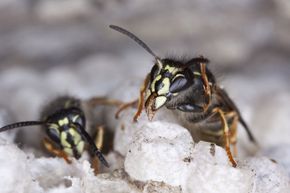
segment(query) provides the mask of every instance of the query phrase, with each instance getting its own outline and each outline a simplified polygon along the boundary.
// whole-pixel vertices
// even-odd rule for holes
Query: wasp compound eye
[[[186,78],[182,75],[180,75],[176,77],[171,84],[169,90],[172,93],[177,93],[183,90],[184,90],[190,86],[190,83],[187,78]]]

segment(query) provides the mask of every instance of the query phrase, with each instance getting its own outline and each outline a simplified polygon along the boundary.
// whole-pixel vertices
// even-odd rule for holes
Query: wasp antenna
[[[45,122],[39,121],[26,121],[24,122],[17,122],[9,125],[3,126],[4,127],[0,128],[0,132],[1,132],[13,129],[15,128],[28,126],[39,125],[45,124]]]
[[[147,46],[144,42],[135,35],[127,30],[118,26],[112,25],[108,26],[112,29],[113,29],[127,36],[133,40],[137,43],[153,56],[154,56],[156,60],[160,60],[158,56]]]
[[[92,150],[94,153],[102,163],[104,165],[107,167],[110,167],[108,163],[101,152],[96,146],[94,142],[88,133],[83,129],[81,129],[81,132],[86,141],[87,141],[92,149]]]

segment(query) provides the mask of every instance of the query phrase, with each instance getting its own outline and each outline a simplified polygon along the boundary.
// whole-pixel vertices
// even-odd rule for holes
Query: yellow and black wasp
[[[79,159],[87,147],[91,148],[92,153],[97,156],[101,163],[107,167],[109,167],[108,163],[99,149],[103,142],[102,134],[100,135],[97,141],[94,141],[86,130],[87,124],[86,116],[84,110],[84,105],[82,101],[76,98],[64,96],[56,99],[47,105],[44,109],[42,113],[39,121],[30,121],[18,122],[4,126],[5,127],[0,128],[0,132],[2,132],[16,128],[30,126],[39,125],[46,131],[46,136],[43,140],[44,147],[51,153],[56,156],[63,158],[67,163],[71,163],[69,157],[73,157]],[[112,101],[102,98],[93,98],[86,103],[86,105],[107,104],[114,105],[118,105],[118,101]],[[96,145],[97,142],[100,145]]]
[[[180,118],[181,122],[191,133],[195,140],[202,140],[215,143],[225,148],[229,159],[233,167],[238,166],[232,155],[230,145],[234,146],[234,154],[236,154],[237,130],[237,125],[239,121],[246,130],[249,138],[252,142],[256,143],[254,138],[235,103],[230,98],[224,89],[218,85],[214,76],[207,66],[209,60],[203,57],[199,57],[186,60],[179,60],[167,58],[162,59],[155,54],[143,41],[127,30],[117,26],[110,25],[111,28],[131,38],[148,52],[155,58],[155,63],[152,68],[150,73],[146,77],[140,91],[139,99],[123,105],[118,111],[116,117],[124,109],[133,105],[138,104],[138,109],[134,117],[135,122],[141,113],[144,106],[149,120],[152,120],[156,111],[164,106],[172,111]]]

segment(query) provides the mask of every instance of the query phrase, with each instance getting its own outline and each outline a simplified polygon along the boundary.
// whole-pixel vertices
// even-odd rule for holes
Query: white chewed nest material
[[[128,113],[120,121],[121,126],[117,128],[115,142],[121,147],[119,152],[125,156],[125,170],[131,178],[139,181],[146,182],[151,180],[165,183],[174,187],[180,187],[179,191],[188,193],[192,192],[196,193],[213,192],[213,193],[222,192],[235,192],[239,193],[252,192],[278,192],[285,193],[290,191],[289,177],[284,169],[276,163],[268,158],[264,157],[258,157],[246,159],[238,159],[238,168],[233,168],[229,162],[225,150],[222,148],[213,144],[205,142],[194,143],[188,131],[184,128],[178,125],[164,121],[146,122],[146,117],[141,117],[140,121],[135,125],[130,125],[124,124],[132,116]],[[126,136],[128,140],[122,140]]]
[[[180,126],[163,122],[154,122],[143,125],[136,133],[135,131],[132,141],[129,145],[125,160],[125,169],[132,178],[142,181],[154,180],[155,181],[161,181],[174,186],[178,186],[183,183],[187,175],[185,175],[189,169],[190,163],[193,158],[193,154],[194,144],[188,131]],[[136,162],[136,157],[139,160]]]
[[[133,123],[132,119],[136,109],[128,109],[121,113],[120,119],[116,120],[114,116],[116,109],[106,107],[103,121],[115,132],[113,150],[105,157],[111,165],[110,169],[102,169],[103,173],[96,176],[84,155],[81,160],[73,160],[73,164],[67,164],[63,159],[51,157],[47,158],[42,156],[38,157],[33,148],[18,148],[13,142],[17,132],[13,131],[1,134],[0,141],[0,193],[16,192],[35,193],[77,193],[81,192],[88,193],[101,193],[105,192],[116,193],[150,193],[154,192],[171,193],[290,193],[290,181],[289,176],[290,170],[289,145],[285,145],[263,146],[261,151],[254,157],[246,157],[250,154],[236,158],[239,167],[233,168],[230,164],[224,149],[211,143],[203,142],[195,143],[187,130],[181,126],[171,112],[164,108],[157,112],[153,122],[149,122],[143,111],[137,123]],[[110,93],[110,97],[122,100],[129,101],[137,97],[139,82],[134,81],[124,85]],[[243,143],[239,150],[246,152],[248,143],[245,135],[239,133],[238,137]],[[42,84],[51,84],[43,77],[34,77],[32,81],[36,84],[42,80]],[[25,131],[38,141],[40,139],[33,130],[26,129]],[[79,84],[83,96],[91,96],[93,93],[85,93],[85,89]],[[38,95],[40,104],[43,100],[45,93]],[[8,120],[2,121],[6,117],[4,110],[1,116],[2,124]],[[18,97],[13,96],[21,101],[21,91]],[[253,132],[259,135],[259,129]],[[136,96],[130,96],[136,91]],[[71,78],[75,77],[72,71]],[[75,83],[79,80],[70,80]],[[23,104],[22,101],[15,104]],[[19,105],[13,105],[14,109]],[[275,125],[282,129],[281,125]],[[264,136],[264,140],[270,136]],[[266,105],[266,109],[271,108]],[[87,87],[93,87],[93,84]]]
[[[215,193],[220,192],[233,192],[237,193],[254,192],[260,193],[269,192],[285,193],[289,191],[289,178],[287,173],[281,166],[265,157],[259,157],[242,160],[238,160],[238,168],[233,168],[229,162],[226,154],[223,148],[217,146],[206,142],[194,143],[188,131],[184,128],[175,124],[161,121],[158,121],[149,123],[139,124],[140,127],[126,127],[121,130],[136,130],[131,132],[132,140],[124,140],[123,143],[129,143],[120,150],[125,152],[125,170],[120,168],[109,173],[105,173],[95,176],[88,161],[75,161],[70,166],[63,160],[59,158],[34,158],[32,154],[27,154],[14,145],[1,142],[0,151],[1,155],[0,159],[1,163],[0,169],[1,181],[1,192],[51,192],[55,193],[62,192],[142,192],[180,192],[188,193],[192,192],[197,193],[211,192]],[[116,135],[115,142],[121,140],[120,134]],[[120,122],[125,119],[130,118],[123,116]]]

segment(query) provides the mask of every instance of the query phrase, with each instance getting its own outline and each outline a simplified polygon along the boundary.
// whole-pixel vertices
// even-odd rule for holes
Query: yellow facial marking
[[[69,121],[67,117],[63,119],[58,121],[59,126],[61,126],[69,124]]]
[[[172,74],[174,74],[179,71],[179,69],[175,67],[169,66],[171,65],[166,65],[164,69],[171,73]]]
[[[73,156],[73,150],[70,148],[66,147],[62,150],[65,150],[63,151],[70,155]]]
[[[71,146],[67,141],[67,133],[65,132],[61,132],[61,137],[60,135],[61,143],[62,146],[71,148]]]
[[[59,126],[58,125],[54,123],[50,123],[49,126],[50,129],[54,129],[57,130],[58,134],[59,133],[58,128],[59,130]]]
[[[80,141],[77,145],[76,147],[77,151],[81,154],[84,150],[85,143],[84,142],[84,141]]]
[[[158,95],[160,95],[167,94],[169,91],[170,83],[170,79],[169,78],[165,78],[162,80],[163,86],[160,90],[157,91]]]
[[[75,129],[71,128],[70,127],[69,131],[68,131],[73,138],[74,144],[78,144],[79,142],[80,140],[81,142],[81,137],[79,133],[78,132],[77,133]]]
[[[155,92],[155,83],[163,77],[160,75],[159,75],[157,76],[156,77],[151,84],[151,88],[152,92]]]
[[[168,65],[166,65],[164,69],[170,71],[168,72],[172,72],[174,69],[175,68]]]
[[[154,103],[155,109],[159,109],[162,105],[164,105],[167,100],[168,99],[164,96],[158,96],[155,100],[155,105]]]

